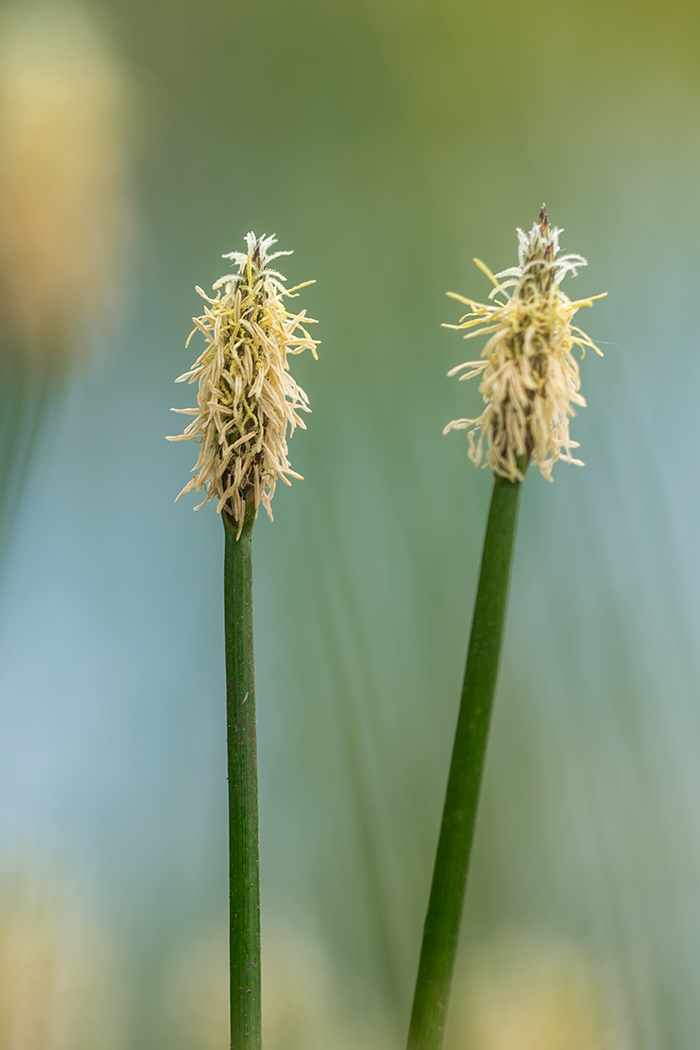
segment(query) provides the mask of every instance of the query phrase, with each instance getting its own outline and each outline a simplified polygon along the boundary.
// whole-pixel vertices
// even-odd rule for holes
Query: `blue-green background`
[[[171,957],[226,921],[221,525],[211,505],[193,515],[190,497],[172,505],[194,460],[194,446],[165,444],[192,392],[171,384],[193,357],[183,346],[198,302],[193,285],[211,286],[248,230],[277,234],[291,282],[317,278],[302,302],[318,320],[319,360],[294,358],[294,374],[310,396],[313,413],[291,444],[291,463],[306,479],[275,495],[275,524],[261,519],[254,532],[264,937],[305,937],[318,944],[339,1024],[375,1032],[383,1046],[398,1046],[406,1022],[454,722],[490,480],[467,461],[465,434],[440,435],[446,421],[477,409],[477,392],[444,376],[474,350],[439,325],[458,316],[447,290],[484,298],[488,287],[472,256],[499,270],[516,262],[515,226],[530,227],[544,199],[565,247],[590,259],[569,294],[610,293],[580,320],[606,353],[581,365],[586,407],[571,425],[587,467],[557,466],[553,486],[532,472],[525,485],[505,652],[463,934],[472,948],[512,932],[575,944],[615,979],[638,1050],[692,1050],[700,1023],[700,761],[698,478],[700,159],[700,13],[689,2],[420,0],[105,0],[90,7],[132,81],[135,235],[123,302],[108,332],[96,334],[93,363],[76,371],[36,454],[4,578],[0,622],[0,843],[6,854],[38,852],[79,882],[120,947],[128,1012],[124,1040],[136,1049],[174,1045],[159,1007]]]

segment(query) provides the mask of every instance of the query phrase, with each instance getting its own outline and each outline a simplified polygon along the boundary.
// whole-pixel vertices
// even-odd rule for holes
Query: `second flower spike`
[[[581,255],[559,255],[559,229],[550,226],[544,205],[538,221],[527,234],[519,229],[519,264],[494,275],[484,263],[474,260],[494,285],[487,305],[454,293],[447,294],[470,308],[457,325],[444,325],[455,330],[468,330],[465,339],[490,334],[479,361],[469,361],[449,371],[449,377],[464,372],[460,379],[483,375],[479,390],[487,406],[479,417],[454,420],[443,430],[464,429],[469,430],[469,456],[477,466],[482,460],[484,439],[487,443],[485,466],[513,481],[523,479],[522,464],[532,460],[547,480],[552,480],[551,471],[557,460],[582,465],[571,453],[579,444],[570,438],[569,421],[578,406],[586,406],[580,391],[579,366],[572,352],[577,345],[585,356],[586,346],[602,353],[582,330],[571,324],[575,313],[603,295],[571,302],[560,286],[564,277],[587,263]]]
[[[287,434],[304,423],[298,412],[309,412],[308,398],[289,373],[287,355],[310,349],[315,358],[317,342],[310,337],[305,325],[315,322],[304,313],[289,313],[283,300],[313,281],[288,290],[283,276],[269,265],[277,258],[292,252],[269,252],[276,238],[247,234],[247,252],[234,252],[224,257],[235,261],[239,272],[221,277],[214,285],[215,299],[196,288],[207,304],[190,337],[200,330],[208,344],[191,369],[175,381],[199,382],[198,407],[173,411],[195,416],[183,433],[169,440],[195,439],[201,446],[194,476],[180,493],[205,490],[205,502],[216,497],[218,512],[225,510],[236,523],[239,535],[248,511],[256,516],[261,502],[272,518],[270,505],[278,479],[289,485],[289,477],[301,478],[291,468],[288,458]]]

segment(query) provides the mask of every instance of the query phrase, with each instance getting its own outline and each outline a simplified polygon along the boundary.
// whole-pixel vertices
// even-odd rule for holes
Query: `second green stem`
[[[488,517],[461,701],[425,926],[408,1041],[408,1050],[442,1050],[471,849],[494,695],[496,687],[506,616],[521,485],[496,476]]]

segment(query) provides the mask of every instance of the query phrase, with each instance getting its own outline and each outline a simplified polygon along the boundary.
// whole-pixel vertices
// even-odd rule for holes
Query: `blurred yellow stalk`
[[[469,972],[461,995],[458,983],[454,995],[454,1014],[448,1035],[447,1050],[628,1050],[629,1042],[623,1033],[619,1005],[612,1000],[611,986],[580,953],[571,947],[524,941],[503,942],[485,953]]]
[[[118,1017],[119,996],[102,937],[98,937],[82,915],[39,881],[21,873],[0,879],[0,1050],[112,1050],[119,1045]]]
[[[76,349],[100,332],[94,326],[114,291],[125,225],[124,81],[121,72],[92,25],[79,10],[54,7],[23,9],[7,13],[0,22],[0,312],[4,349],[31,356],[44,372],[46,365],[60,367]]]
[[[126,227],[125,83],[122,73],[89,20],[79,9],[56,6],[29,6],[6,12],[0,18],[0,563],[38,439],[54,399],[56,386],[69,365],[90,344],[99,343],[108,327],[109,307],[115,303]]]

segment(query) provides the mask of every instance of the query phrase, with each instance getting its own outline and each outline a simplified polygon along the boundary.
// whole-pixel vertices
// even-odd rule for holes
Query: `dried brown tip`
[[[543,202],[540,213],[539,218],[539,223],[543,226],[548,226],[548,220],[546,206]]]

